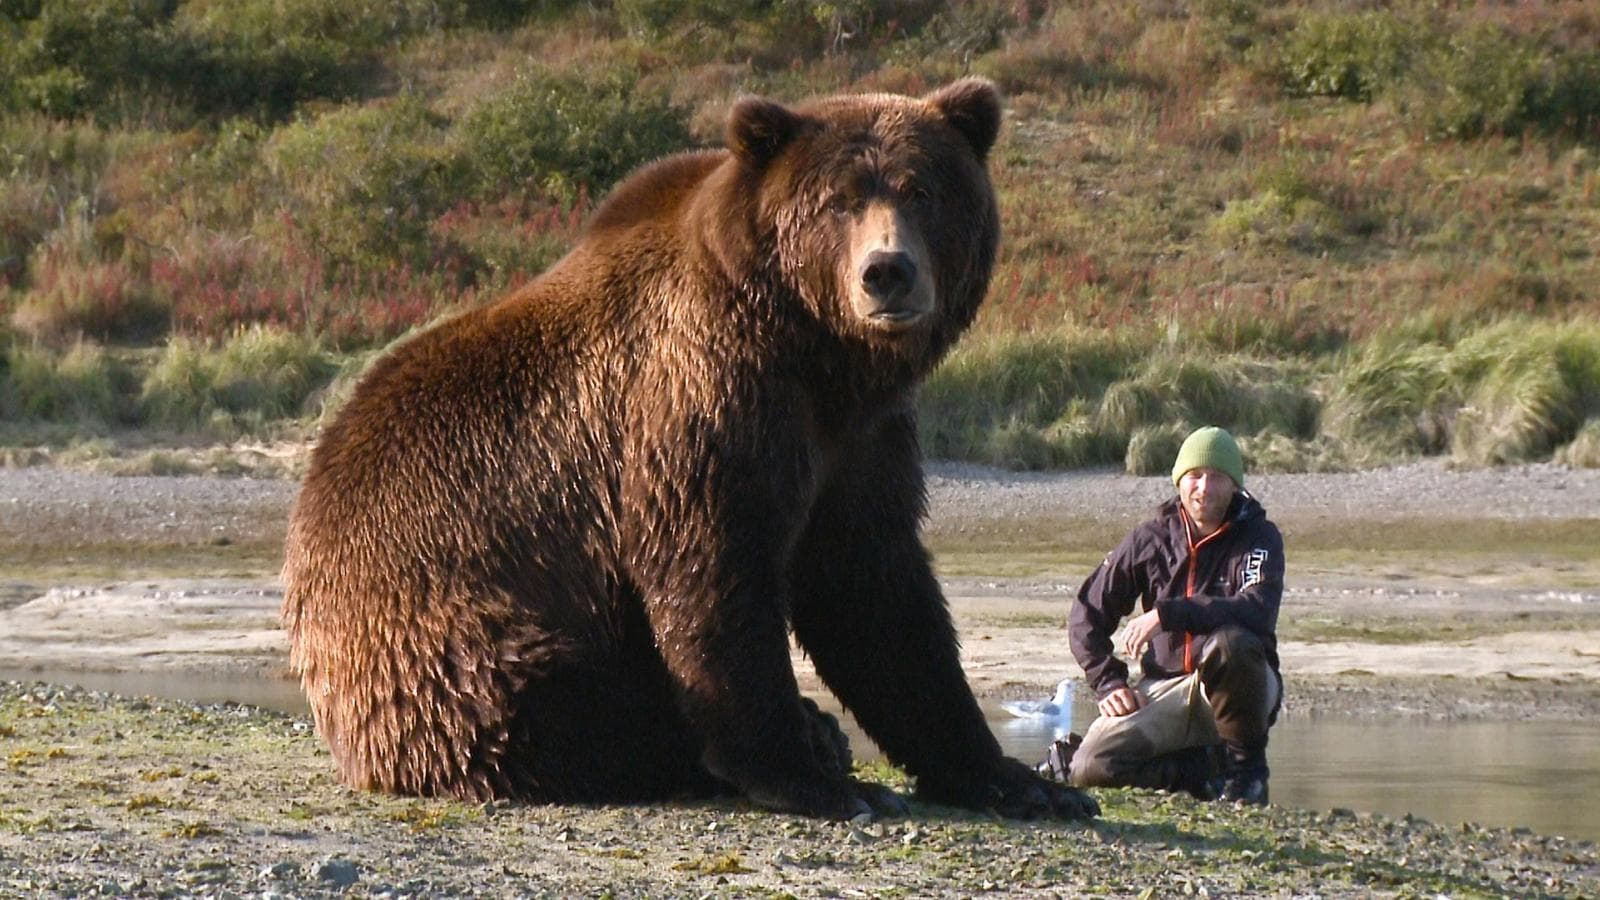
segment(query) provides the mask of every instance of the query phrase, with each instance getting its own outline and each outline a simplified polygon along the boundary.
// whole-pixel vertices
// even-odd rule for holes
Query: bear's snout
[[[897,312],[896,306],[909,292],[915,283],[917,268],[909,254],[902,251],[878,250],[869,253],[861,268],[860,274],[862,286],[868,295],[879,301],[885,307],[884,313],[892,315]]]
[[[927,266],[927,254],[919,233],[892,204],[877,203],[869,206],[858,221],[853,235],[854,281],[850,294],[855,313],[867,324],[880,331],[897,332],[910,328],[925,319],[935,307],[935,290]]]

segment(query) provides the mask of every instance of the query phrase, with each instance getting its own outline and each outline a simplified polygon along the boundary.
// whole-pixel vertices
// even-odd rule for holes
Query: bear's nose
[[[917,273],[915,264],[908,253],[902,251],[876,250],[868,254],[860,270],[861,283],[868,295],[882,302],[891,303],[908,293],[915,282]]]

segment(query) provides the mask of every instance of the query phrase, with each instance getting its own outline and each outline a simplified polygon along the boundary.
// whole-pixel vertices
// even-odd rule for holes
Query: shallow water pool
[[[1272,731],[1269,749],[1272,803],[1318,810],[1337,808],[1399,816],[1408,814],[1442,824],[1467,822],[1508,827],[1527,827],[1540,833],[1600,841],[1600,723],[1553,721],[1444,721],[1328,715],[1324,716],[1285,716]],[[1054,735],[1051,725],[1013,717],[998,708],[990,716],[996,734],[1009,754],[1035,762]],[[1081,731],[1094,714],[1092,706],[1078,707],[1074,727]]]

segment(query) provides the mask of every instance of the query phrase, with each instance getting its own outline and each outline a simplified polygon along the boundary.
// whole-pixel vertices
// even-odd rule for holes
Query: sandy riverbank
[[[1362,628],[1469,633],[1473,619],[1485,621],[1487,634],[1401,643],[1372,640],[1286,640],[1282,646],[1290,712],[1413,714],[1436,717],[1583,718],[1600,714],[1600,607],[1576,592],[1513,592],[1479,589],[1438,594],[1343,593],[1349,588],[1292,591],[1287,607],[1303,619],[1326,622],[1335,634],[1357,634]],[[274,579],[159,579],[47,588],[0,611],[0,670],[68,675],[72,673],[157,673],[203,680],[209,675],[287,679],[286,644],[276,618],[282,589]],[[946,579],[945,586],[963,636],[964,664],[975,691],[988,699],[1046,694],[1059,678],[1082,676],[1067,652],[1062,624],[1070,585],[1049,579],[961,578]],[[796,650],[795,667],[810,690],[821,690],[805,659]],[[1500,631],[1509,612],[1511,624],[1539,623],[1522,630]]]

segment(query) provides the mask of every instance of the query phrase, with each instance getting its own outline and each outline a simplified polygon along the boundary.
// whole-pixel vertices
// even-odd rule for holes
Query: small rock
[[[292,861],[282,861],[263,868],[259,871],[259,877],[263,880],[280,880],[296,878],[300,873],[300,865]]]
[[[337,887],[347,887],[355,884],[359,877],[359,871],[357,865],[351,861],[334,858],[319,863],[313,867],[311,874],[315,880],[330,883]]]

